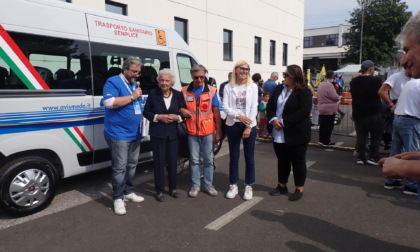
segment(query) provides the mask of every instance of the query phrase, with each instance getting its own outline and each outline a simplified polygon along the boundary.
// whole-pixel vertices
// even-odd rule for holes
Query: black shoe
[[[401,182],[397,180],[393,181],[395,182],[389,183],[385,183],[384,186],[385,189],[389,190],[396,189],[404,187],[403,186]]]
[[[174,190],[170,192],[170,195],[174,198],[179,198],[180,197],[180,193],[178,192],[176,191],[178,190]]]
[[[417,196],[418,194],[417,188],[410,188],[406,186],[404,186],[403,193],[404,194],[408,195]]]
[[[289,201],[296,201],[300,199],[303,195],[303,192],[302,192],[297,189],[296,189],[294,193],[289,197]]]
[[[288,190],[286,186],[284,187],[280,187],[282,186],[277,185],[277,187],[270,191],[269,194],[273,196],[276,196],[282,194],[287,194],[288,192]]]
[[[370,158],[367,160],[367,164],[374,165],[378,165],[379,159],[380,158]]]
[[[155,197],[157,201],[162,202],[165,200],[165,195],[164,197],[163,193],[158,193],[160,194],[156,194]]]

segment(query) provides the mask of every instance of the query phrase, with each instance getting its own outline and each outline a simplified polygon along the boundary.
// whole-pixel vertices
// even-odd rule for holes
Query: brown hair
[[[300,66],[296,65],[289,65],[288,67],[287,65],[287,70],[290,77],[293,78],[294,82],[294,84],[293,88],[299,89],[305,87],[306,85],[305,81],[305,77],[302,70]]]

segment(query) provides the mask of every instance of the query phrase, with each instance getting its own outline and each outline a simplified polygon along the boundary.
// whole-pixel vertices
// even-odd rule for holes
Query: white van
[[[107,78],[120,73],[124,59],[131,55],[141,57],[144,63],[139,80],[144,94],[157,86],[156,76],[161,68],[171,68],[175,73],[178,81],[173,88],[180,90],[182,86],[192,82],[189,70],[197,61],[187,45],[178,34],[170,28],[106,12],[91,10],[55,0],[0,0],[0,206],[14,215],[27,215],[43,209],[53,200],[60,179],[110,166],[110,155],[103,133],[104,107],[100,106],[103,86]],[[141,145],[140,162],[152,159],[150,143],[147,135]]]

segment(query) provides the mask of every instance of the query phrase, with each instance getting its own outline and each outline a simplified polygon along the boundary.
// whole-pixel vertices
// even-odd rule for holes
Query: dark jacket
[[[166,138],[173,139],[177,138],[177,122],[175,122],[168,124],[159,121],[157,122],[153,122],[154,116],[157,114],[173,114],[180,115],[179,110],[181,108],[185,108],[183,96],[182,96],[181,92],[173,89],[171,89],[172,93],[172,97],[171,104],[169,109],[166,108],[162,92],[160,88],[157,88],[150,91],[148,98],[144,108],[144,117],[150,121],[149,134],[150,136],[160,138]]]
[[[289,145],[297,145],[309,143],[311,136],[311,127],[310,114],[312,106],[312,95],[310,90],[305,86],[304,88],[293,90],[284,107],[283,114],[283,125],[284,129],[285,143]],[[277,101],[282,91],[285,86],[282,84],[277,86],[269,100],[266,111],[267,111],[268,122],[274,117],[276,117]]]

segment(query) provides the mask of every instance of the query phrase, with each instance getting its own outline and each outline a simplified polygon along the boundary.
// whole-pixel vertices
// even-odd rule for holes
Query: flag
[[[326,70],[325,65],[324,63],[323,65],[316,81],[316,82],[315,86],[317,87],[324,79],[326,74]]]
[[[310,69],[307,69],[307,77],[306,75],[307,81],[307,85],[309,86],[311,82],[311,80],[310,76],[311,78]]]

